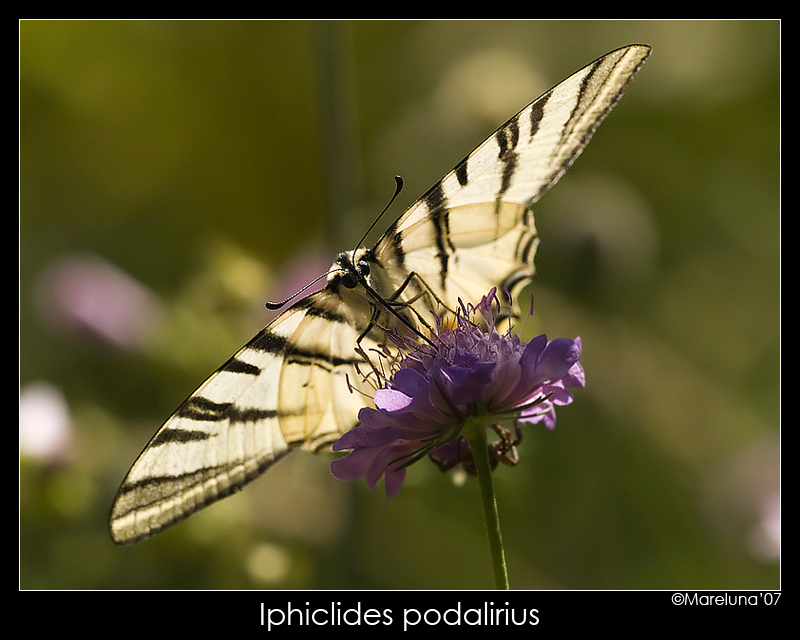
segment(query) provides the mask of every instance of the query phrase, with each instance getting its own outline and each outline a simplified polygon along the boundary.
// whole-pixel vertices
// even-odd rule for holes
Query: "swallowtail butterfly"
[[[418,329],[433,310],[439,314],[458,307],[458,299],[476,303],[491,290],[517,292],[532,279],[538,238],[531,206],[554,184],[579,155],[602,120],[613,107],[651,51],[647,45],[631,45],[606,54],[545,93],[505,123],[395,221],[372,248],[360,248],[338,255],[323,289],[304,298],[275,319],[205,381],[158,430],[133,465],[117,493],[110,519],[111,538],[120,545],[143,540],[242,487],[294,448],[322,452],[356,424],[358,411],[368,400],[359,390],[367,363],[360,351],[388,348],[387,331]],[[509,307],[504,312],[513,316],[517,310]]]

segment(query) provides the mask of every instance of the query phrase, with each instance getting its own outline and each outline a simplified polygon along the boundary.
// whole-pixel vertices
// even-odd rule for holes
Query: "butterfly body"
[[[534,277],[534,256],[539,240],[531,207],[558,179],[579,154],[650,52],[649,47],[634,44],[603,56],[541,96],[509,120],[399,217],[373,246],[339,254],[330,271],[325,287],[296,303],[267,326],[212,375],[177,409],[146,446],[117,492],[109,525],[114,542],[125,544],[145,539],[242,487],[295,447],[313,451],[325,450],[358,423],[358,411],[370,401],[363,377],[371,351],[391,352],[390,332],[409,332],[424,336],[425,323],[464,302],[477,302],[493,288],[515,294]],[[506,306],[501,315],[514,316],[518,309]]]

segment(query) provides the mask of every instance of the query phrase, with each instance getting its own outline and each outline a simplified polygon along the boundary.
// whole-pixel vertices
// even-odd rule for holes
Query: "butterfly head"
[[[341,286],[347,289],[353,289],[359,284],[363,283],[370,272],[371,252],[363,247],[350,252],[343,252],[339,254],[331,269],[328,279],[328,288],[332,288],[336,290]]]

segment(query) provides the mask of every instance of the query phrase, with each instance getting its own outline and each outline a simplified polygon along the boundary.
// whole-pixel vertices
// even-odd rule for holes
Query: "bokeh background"
[[[527,429],[516,468],[499,468],[495,478],[512,587],[519,589],[774,589],[780,587],[780,265],[779,160],[780,22],[773,21],[556,21],[380,22],[22,21],[20,27],[20,582],[22,589],[412,589],[491,588],[492,582],[476,483],[458,486],[426,462],[415,465],[397,498],[332,479],[326,458],[293,454],[244,490],[145,543],[118,549],[107,535],[107,517],[114,494],[130,464],[160,424],[201,381],[269,320],[264,301],[280,298],[324,271],[336,251],[351,248],[392,194],[395,173],[406,180],[395,216],[518,109],[580,67],[614,48],[639,41],[653,46],[653,55],[576,164],[535,209],[541,238],[533,318],[525,332],[583,338],[587,386],[560,415],[556,430]]]

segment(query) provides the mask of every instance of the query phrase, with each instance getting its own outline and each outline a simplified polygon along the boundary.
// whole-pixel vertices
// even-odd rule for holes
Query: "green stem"
[[[496,589],[509,590],[506,563],[493,484],[488,452],[486,430],[487,426],[485,417],[473,417],[466,420],[462,433],[472,452],[481,492],[485,524],[495,581]]]

